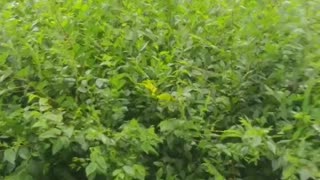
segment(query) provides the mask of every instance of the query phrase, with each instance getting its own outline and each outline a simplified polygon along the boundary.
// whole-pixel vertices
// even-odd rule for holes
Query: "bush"
[[[17,1],[1,0],[0,5],[0,43],[0,161],[0,177],[7,180],[52,179],[113,179],[120,180],[141,179],[192,180],[197,179],[236,180],[291,179],[320,179],[320,61],[320,23],[320,0],[290,0],[286,1],[266,0],[239,0],[235,1],[219,0],[192,1],[188,0],[95,0],[51,0],[33,0]]]

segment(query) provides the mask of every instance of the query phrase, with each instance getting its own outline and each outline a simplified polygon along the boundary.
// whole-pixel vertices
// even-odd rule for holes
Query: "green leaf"
[[[63,131],[68,138],[71,138],[73,134],[74,130],[74,127],[70,126],[71,127],[65,127],[63,130]]]
[[[28,159],[30,156],[31,155],[29,149],[27,147],[23,147],[19,149],[18,154],[22,159]]]
[[[157,172],[156,171],[156,176],[157,180],[160,180],[162,178],[163,174],[163,168],[159,168]]]
[[[136,177],[140,179],[145,179],[146,174],[146,170],[144,166],[137,164],[136,163],[133,167],[136,173]]]
[[[172,119],[168,120],[163,120],[159,125],[161,133],[162,132],[167,132],[174,131],[178,125],[180,123],[184,123],[180,120]]]
[[[9,55],[9,53],[4,53],[0,54],[0,65],[3,65],[6,61],[6,60]]]
[[[52,128],[39,135],[39,138],[42,139],[54,138],[60,135],[61,134],[61,130],[60,130],[56,128]]]
[[[52,148],[52,155],[54,155],[61,150],[64,146],[64,141],[60,138],[59,138],[55,141],[54,142]]]
[[[209,174],[214,176],[216,180],[225,180],[225,179],[219,172],[211,163],[207,162],[205,163],[203,163],[203,165],[205,168],[206,172],[210,173]]]
[[[43,111],[41,112],[46,111],[50,109],[51,109],[51,107],[48,102],[48,99],[42,98],[40,98],[39,101],[40,111]]]
[[[20,70],[20,71],[16,73],[16,77],[19,78],[26,78],[28,75],[29,70],[30,72],[30,67],[26,67]]]
[[[300,180],[302,180],[315,179],[311,172],[307,169],[303,169],[299,170],[299,172]]]
[[[28,96],[28,103],[32,102],[34,99],[38,98],[40,97],[34,94],[29,93]]]
[[[49,120],[51,121],[55,121],[59,122],[63,120],[63,114],[60,112],[46,112],[43,116],[44,118]]]
[[[132,177],[136,174],[135,173],[134,169],[130,166],[126,166],[128,165],[124,166],[123,165],[123,169],[125,173]]]
[[[15,164],[16,156],[16,151],[14,149],[10,148],[11,149],[6,149],[4,152],[4,158],[3,156],[4,161],[10,162],[11,164]]]
[[[161,101],[172,101],[173,99],[173,97],[168,93],[163,93],[157,96],[157,98]]]
[[[270,151],[274,154],[276,154],[276,150],[277,148],[275,143],[271,141],[267,141],[267,145]]]
[[[117,175],[122,174],[122,170],[121,169],[117,169],[112,172],[112,176],[119,176]]]
[[[105,82],[105,80],[103,79],[98,78],[95,83],[98,88],[102,88]]]
[[[105,160],[103,157],[99,157],[101,158],[95,159],[95,161],[96,163],[101,170],[101,171],[105,172],[107,169],[108,168]]]
[[[95,173],[97,169],[97,165],[94,163],[93,162],[89,163],[89,164],[86,168],[85,170],[87,177]]]
[[[125,74],[118,74],[114,76],[110,79],[110,81],[111,85],[117,90],[121,89],[125,84],[126,82],[125,78],[124,80]]]
[[[21,170],[21,172],[13,174],[14,175],[6,176],[4,180],[32,180],[34,179],[31,175],[26,172],[26,170]]]
[[[310,96],[312,90],[314,87],[316,83],[316,81],[314,80],[312,80],[308,82],[307,85],[307,89],[305,91],[304,96],[304,100],[302,106],[302,108],[303,112],[308,113],[310,112],[310,98],[311,94]]]
[[[32,126],[32,128],[39,128],[46,129],[48,126],[47,121],[43,119],[38,120],[36,123],[35,122]]]
[[[283,163],[283,159],[281,158],[277,158],[279,159],[273,159],[272,162],[272,170],[275,171],[282,167]]]
[[[2,82],[12,74],[14,72],[10,69],[9,69],[5,71],[1,71],[0,69],[0,74],[3,76],[0,76],[0,84]]]
[[[296,168],[294,166],[290,165],[288,166],[283,169],[282,176],[283,179],[289,179],[293,177],[296,173]]]
[[[80,86],[77,90],[82,93],[86,93],[88,91],[86,87],[82,86]]]
[[[229,130],[225,130],[221,136],[221,138],[222,140],[228,138],[240,138],[244,135],[243,134],[242,132],[238,130],[228,129]]]

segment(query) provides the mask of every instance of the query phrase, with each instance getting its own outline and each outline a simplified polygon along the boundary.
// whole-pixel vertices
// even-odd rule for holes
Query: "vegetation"
[[[104,179],[127,180],[133,179],[168,180],[262,180],[266,179],[303,180],[320,179],[320,0],[314,0],[154,0],[0,0],[0,179],[11,180],[53,179],[74,180],[88,179],[97,180]]]

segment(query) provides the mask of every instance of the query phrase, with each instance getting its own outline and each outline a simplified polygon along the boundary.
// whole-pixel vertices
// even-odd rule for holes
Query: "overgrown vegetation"
[[[51,179],[79,180],[84,179],[106,179],[127,180],[134,179],[193,180],[222,179],[235,180],[260,180],[267,179],[304,180],[320,178],[320,9],[320,0],[198,0],[26,0],[20,1],[0,0],[0,179],[12,180]]]

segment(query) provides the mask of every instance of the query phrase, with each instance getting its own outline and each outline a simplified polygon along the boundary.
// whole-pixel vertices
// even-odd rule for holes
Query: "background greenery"
[[[18,1],[0,0],[0,179],[12,180],[51,179],[79,180],[84,179],[112,179],[121,180],[140,179],[189,180],[226,179],[230,180],[297,179],[320,179],[320,0],[198,0],[24,0]]]

